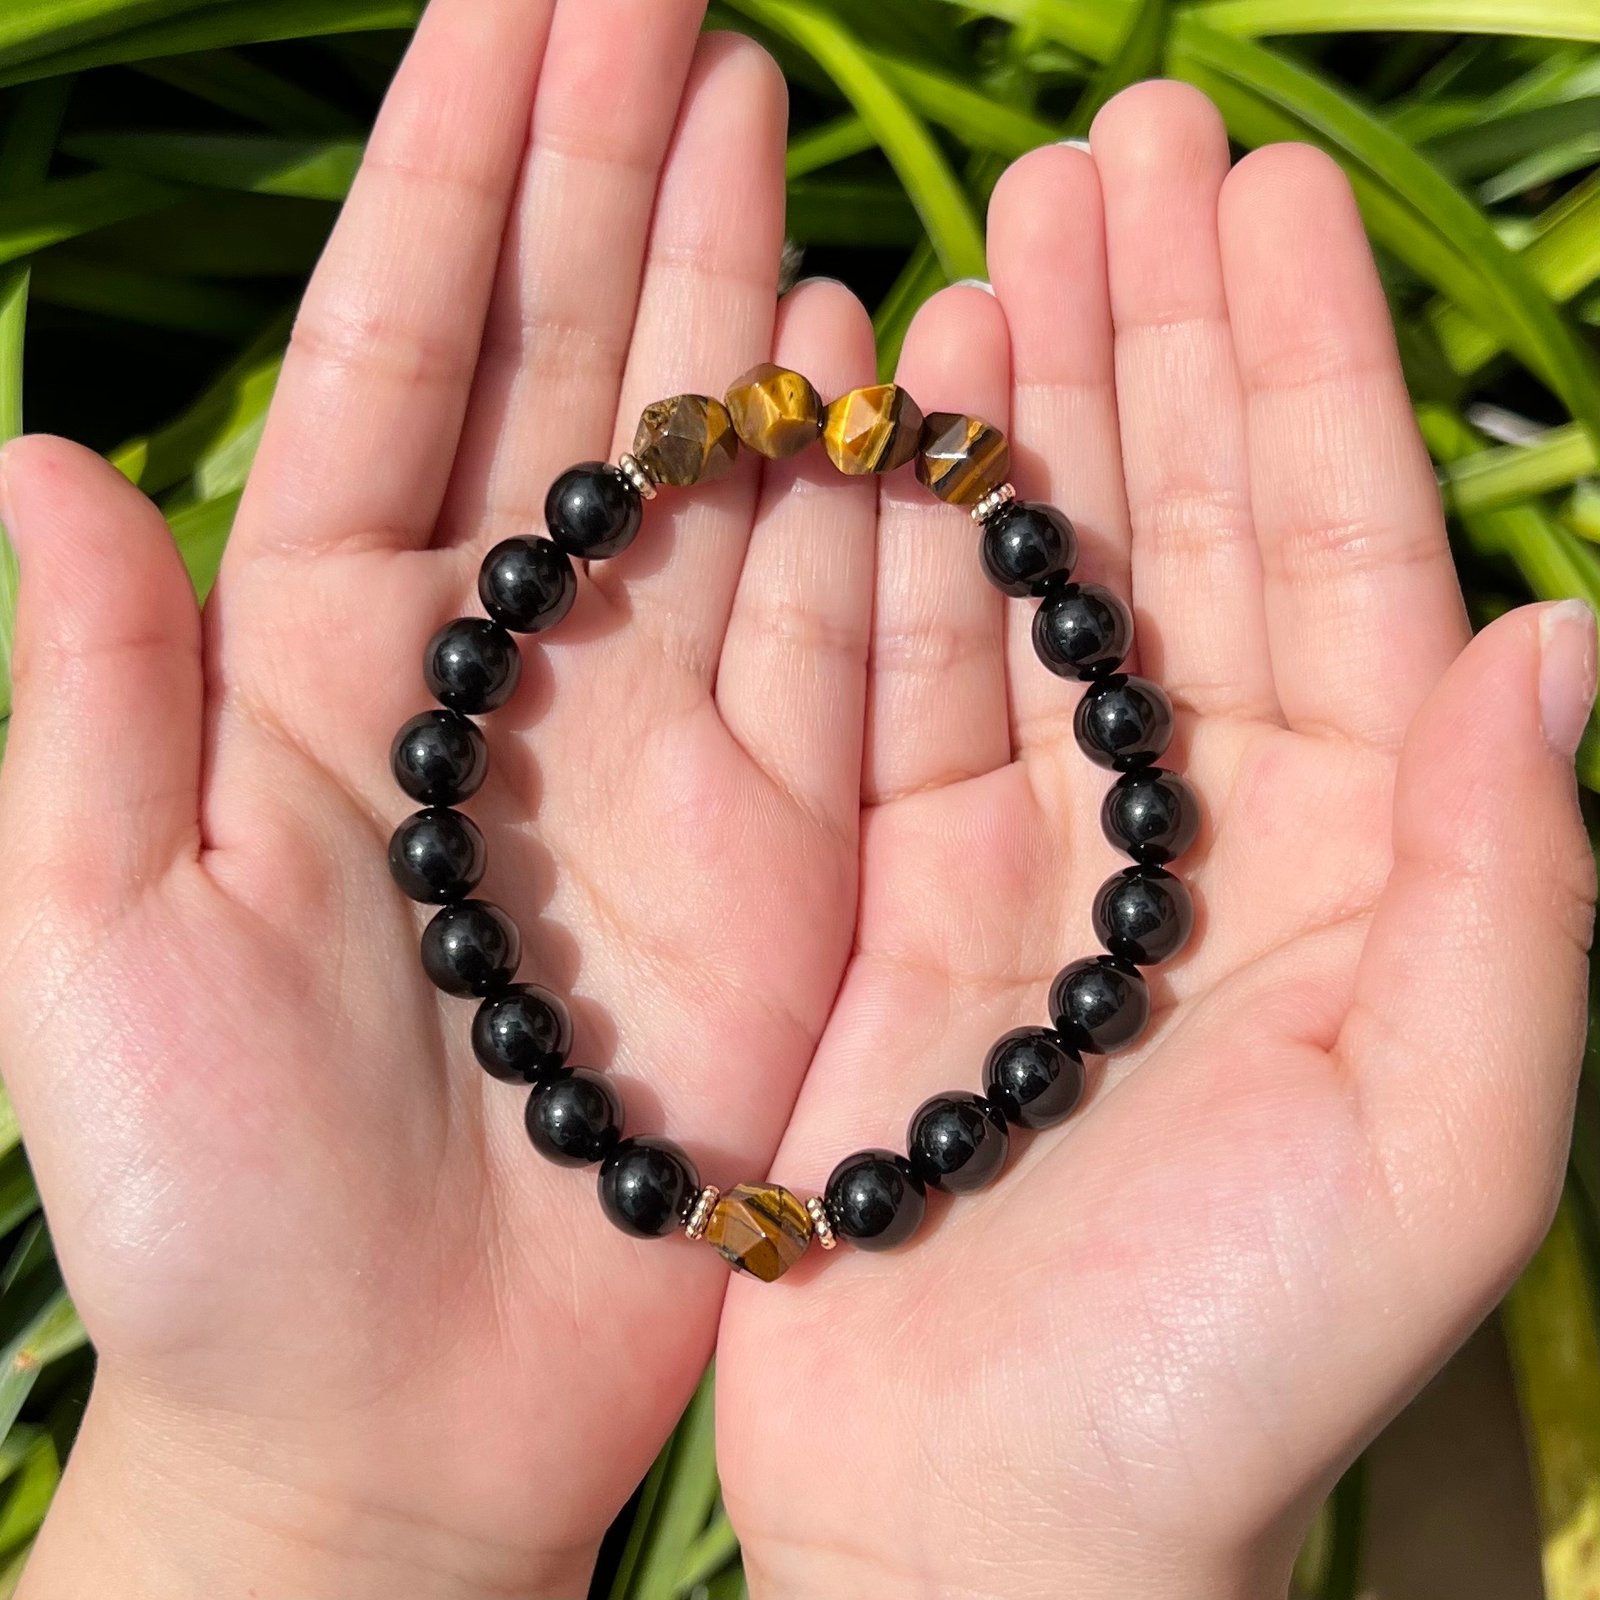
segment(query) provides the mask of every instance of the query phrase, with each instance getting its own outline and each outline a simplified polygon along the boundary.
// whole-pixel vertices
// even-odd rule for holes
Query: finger
[[[1219,211],[1224,277],[1245,393],[1252,499],[1264,570],[1266,607],[1277,696],[1290,727],[1335,732],[1386,747],[1398,746],[1407,725],[1468,637],[1464,609],[1447,544],[1433,474],[1413,420],[1387,309],[1349,184],[1331,160],[1308,147],[1283,144],[1247,155],[1224,184]]]
[[[0,793],[0,832],[19,845],[12,858],[65,866],[110,913],[197,845],[202,685],[199,621],[195,595],[170,534],[157,509],[101,457],[63,440],[36,437],[15,441],[0,457],[0,515],[14,538],[21,574],[13,664],[13,713]]]
[[[717,670],[717,702],[727,728],[761,766],[834,828],[853,827],[859,800],[867,650],[872,606],[876,496],[870,481],[842,479],[818,447],[792,460],[765,468],[758,512]],[[838,282],[819,280],[798,285],[781,303],[773,360],[807,375],[823,396],[871,383],[875,367],[871,321],[857,297]]]
[[[1230,160],[1226,130],[1215,107],[1198,90],[1175,82],[1149,82],[1122,92],[1101,111],[1093,127],[1093,152],[1104,194],[1110,299],[1115,327],[1116,380],[1124,470],[1132,529],[1132,594],[1140,612],[1141,667],[1201,714],[1276,718],[1258,548],[1251,516],[1243,405],[1228,317],[1217,231],[1217,203]]]
[[[549,0],[436,0],[428,8],[379,118],[355,184],[304,301],[229,552],[235,562],[265,547],[316,552],[340,545],[411,547],[425,543],[435,519],[455,449],[477,353],[493,271],[521,153],[550,10]]]
[[[909,471],[884,481],[881,490],[863,792],[871,804],[946,785],[1004,766],[1011,756],[1003,645],[1003,597],[985,580],[977,556],[977,535],[967,511],[935,501]],[[908,330],[896,378],[927,415],[942,410],[976,416],[1001,429],[1009,429],[1009,332],[998,299],[982,287],[957,285],[939,292],[921,308]]]

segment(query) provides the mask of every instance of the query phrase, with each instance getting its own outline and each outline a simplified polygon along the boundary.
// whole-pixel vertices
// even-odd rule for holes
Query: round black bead
[[[599,1175],[599,1197],[606,1214],[622,1231],[641,1237],[660,1237],[673,1232],[700,1188],[697,1170],[685,1152],[667,1138],[636,1137],[623,1140],[604,1158]]]
[[[467,900],[442,908],[424,930],[421,947],[422,962],[428,978],[447,993],[460,996],[485,995],[497,990],[512,978],[520,957],[520,935],[512,919],[497,906],[482,900]]]
[[[930,1098],[913,1114],[908,1131],[908,1158],[915,1175],[926,1184],[955,1194],[975,1191],[993,1180],[1003,1168],[1009,1143],[1005,1120],[999,1109],[983,1096],[966,1091],[953,1091]]]
[[[466,714],[481,714],[499,708],[512,696],[521,675],[521,656],[515,641],[503,627],[486,619],[462,617],[445,624],[430,640],[424,653],[424,678],[429,691],[445,706]]]
[[[564,1066],[572,1046],[572,1021],[566,1004],[554,993],[536,984],[518,983],[485,1000],[475,1015],[471,1032],[472,1047],[479,1062],[490,1075],[505,1081],[534,1082],[540,1075]]]
[[[431,808],[418,812],[401,823],[392,837],[388,857],[392,877],[405,894],[416,901],[446,903],[466,898],[481,880],[487,865],[487,849],[482,833],[469,817],[448,808]]]
[[[1179,951],[1187,941],[1193,928],[1193,904],[1183,881],[1159,868],[1136,865],[1108,879],[1099,890],[1092,905],[1093,928],[1110,954],[1142,966],[1163,962]]]
[[[924,1183],[904,1157],[883,1149],[871,1149],[849,1156],[834,1169],[825,1186],[825,1207],[836,1233],[866,1250],[886,1250],[901,1244],[916,1231],[926,1207]]]
[[[553,542],[570,555],[584,560],[614,557],[629,546],[638,532],[643,514],[640,494],[616,468],[600,462],[585,462],[568,469],[553,482],[545,502],[545,517]]]
[[[1160,756],[1169,743],[1173,729],[1173,712],[1170,700],[1157,684],[1140,677],[1117,674],[1091,682],[1084,692],[1074,713],[1074,731],[1080,748],[1091,761],[1120,771],[1148,764]]]
[[[1141,862],[1160,865],[1181,855],[1191,846],[1199,830],[1199,806],[1190,785],[1178,775],[1157,767],[1132,770],[1119,778],[1106,793],[1101,809],[1102,832],[1113,847]]]
[[[1107,1054],[1129,1045],[1142,1032],[1150,1013],[1149,991],[1143,978],[1135,968],[1108,955],[1080,959],[1063,968],[1052,984],[1048,1006],[1057,1032],[1076,1050]]]
[[[570,557],[550,540],[519,536],[501,542],[489,551],[479,570],[478,593],[487,613],[496,622],[513,632],[536,633],[557,625],[571,610],[578,587]]]
[[[1126,605],[1110,590],[1099,584],[1052,584],[1033,618],[1032,634],[1035,650],[1042,663],[1057,676],[1090,679],[1114,672],[1126,655],[1132,640],[1132,620]]]
[[[1040,1027],[1020,1027],[1001,1036],[992,1046],[984,1062],[982,1078],[986,1095],[1010,1123],[1029,1129],[1044,1129],[1067,1118],[1078,1106],[1085,1088],[1085,1070],[1080,1057],[1056,1032]]]
[[[430,710],[413,717],[402,726],[391,745],[391,769],[401,789],[412,798],[429,806],[447,806],[462,802],[478,790],[488,771],[487,746],[482,732],[463,716],[451,711]]]
[[[623,1119],[623,1103],[614,1085],[603,1075],[587,1068],[560,1069],[547,1075],[532,1089],[525,1107],[525,1125],[531,1143],[541,1155],[559,1165],[579,1167],[603,1160],[618,1145]]]
[[[986,576],[1005,594],[1016,597],[1042,594],[1051,580],[1068,575],[1076,558],[1076,534],[1071,522],[1058,509],[1043,503],[1013,501],[1001,507],[982,524],[980,559]]]

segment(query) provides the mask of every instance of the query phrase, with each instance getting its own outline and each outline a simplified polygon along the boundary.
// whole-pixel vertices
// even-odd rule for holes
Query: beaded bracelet
[[[735,1269],[772,1282],[815,1240],[827,1250],[841,1237],[866,1250],[890,1249],[914,1234],[924,1214],[926,1187],[962,1194],[987,1185],[1005,1164],[1011,1127],[1041,1129],[1067,1118],[1084,1095],[1084,1053],[1109,1053],[1131,1044],[1150,1016],[1143,967],[1171,957],[1187,940],[1194,920],[1188,891],[1164,866],[1194,841],[1199,807],[1185,780],[1154,765],[1172,735],[1172,703],[1154,682],[1118,670],[1132,643],[1128,608],[1102,585],[1070,582],[1077,541],[1070,521],[1052,506],[1019,501],[1006,479],[1010,448],[1000,431],[971,416],[921,412],[907,392],[891,383],[854,390],[825,405],[802,374],[764,363],[737,380],[723,400],[683,394],[646,407],[631,451],[614,464],[583,462],[557,477],[544,504],[550,538],[510,537],[484,557],[477,588],[488,617],[448,621],[425,647],[424,681],[441,706],[408,720],[392,744],[391,765],[402,790],[426,807],[399,825],[388,850],[392,876],[411,899],[441,905],[421,936],[425,973],[445,993],[481,999],[470,1033],[476,1059],[497,1079],[531,1085],[524,1118],[533,1147],[555,1163],[598,1166],[600,1204],[615,1224],[635,1237],[661,1237],[679,1228],[712,1244]],[[631,545],[657,486],[685,487],[730,472],[741,443],[767,459],[789,458],[819,438],[837,469],[850,476],[886,472],[914,460],[918,479],[942,500],[972,510],[984,573],[1006,596],[1040,598],[1031,638],[1046,669],[1086,684],[1074,716],[1075,739],[1090,761],[1120,773],[1102,803],[1102,831],[1135,864],[1107,880],[1093,902],[1093,926],[1107,953],[1073,961],[1056,976],[1048,998],[1053,1027],[1018,1027],[997,1040],[982,1065],[983,1094],[952,1090],[927,1100],[910,1119],[907,1156],[877,1148],[850,1155],[832,1171],[822,1196],[802,1199],[773,1183],[704,1188],[689,1156],[667,1138],[623,1135],[623,1102],[605,1075],[568,1063],[573,1031],[566,1003],[541,985],[513,982],[520,957],[519,930],[500,907],[471,897],[487,866],[483,833],[454,807],[477,791],[488,769],[485,737],[470,717],[500,708],[516,690],[522,662],[513,633],[540,634],[563,619],[577,595],[573,561],[612,558]]]

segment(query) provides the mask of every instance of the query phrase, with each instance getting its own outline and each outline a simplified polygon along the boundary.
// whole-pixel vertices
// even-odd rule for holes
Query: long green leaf
[[[801,179],[789,186],[787,206],[787,231],[800,244],[848,244],[858,246],[909,246],[922,236],[919,217],[899,186],[887,181],[821,179]]]
[[[1568,485],[1597,469],[1597,454],[1593,440],[1576,424],[1551,429],[1534,442],[1482,450],[1452,463],[1444,472],[1441,485],[1448,508],[1462,513],[1498,509]]]
[[[55,180],[0,202],[0,263],[15,261],[60,242],[173,205],[180,192],[169,185],[134,174],[100,172]]]
[[[1168,0],[1142,0],[1130,16],[1126,31],[1115,51],[1103,64],[1074,106],[1070,127],[1074,136],[1087,136],[1094,118],[1102,106],[1121,90],[1157,71],[1164,53],[1169,13]]]
[[[361,161],[363,142],[355,139],[295,140],[268,136],[141,133],[99,133],[74,136],[63,143],[67,153],[109,168],[176,183],[306,199],[340,201],[346,196]]]
[[[786,177],[792,181],[875,147],[876,141],[863,120],[852,112],[797,134],[790,140],[786,155]]]
[[[1063,129],[945,75],[887,55],[874,55],[871,62],[904,97],[909,106],[929,121],[944,128],[969,147],[1013,157],[1063,136]]]
[[[1349,31],[1427,32],[1499,34],[1600,41],[1600,13],[1590,0],[1203,0],[1194,10],[1211,27],[1246,35],[1276,35]]]
[[[234,50],[216,50],[146,61],[138,69],[151,79],[283,135],[346,134],[354,131],[354,120],[339,107]]]

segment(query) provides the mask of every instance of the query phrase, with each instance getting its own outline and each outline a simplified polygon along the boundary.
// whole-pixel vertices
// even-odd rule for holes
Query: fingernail
[[[977,289],[991,296],[995,296],[995,291],[991,283],[986,279],[974,277],[970,277],[954,281],[953,287],[965,287]]]
[[[1546,741],[1565,759],[1573,758],[1588,722],[1596,695],[1596,617],[1583,600],[1571,599],[1543,606],[1539,620],[1540,664],[1539,684],[1541,721]]]
[[[1085,153],[1091,153],[1090,140],[1083,138],[1069,138],[1057,141],[1060,146],[1079,150]]]

